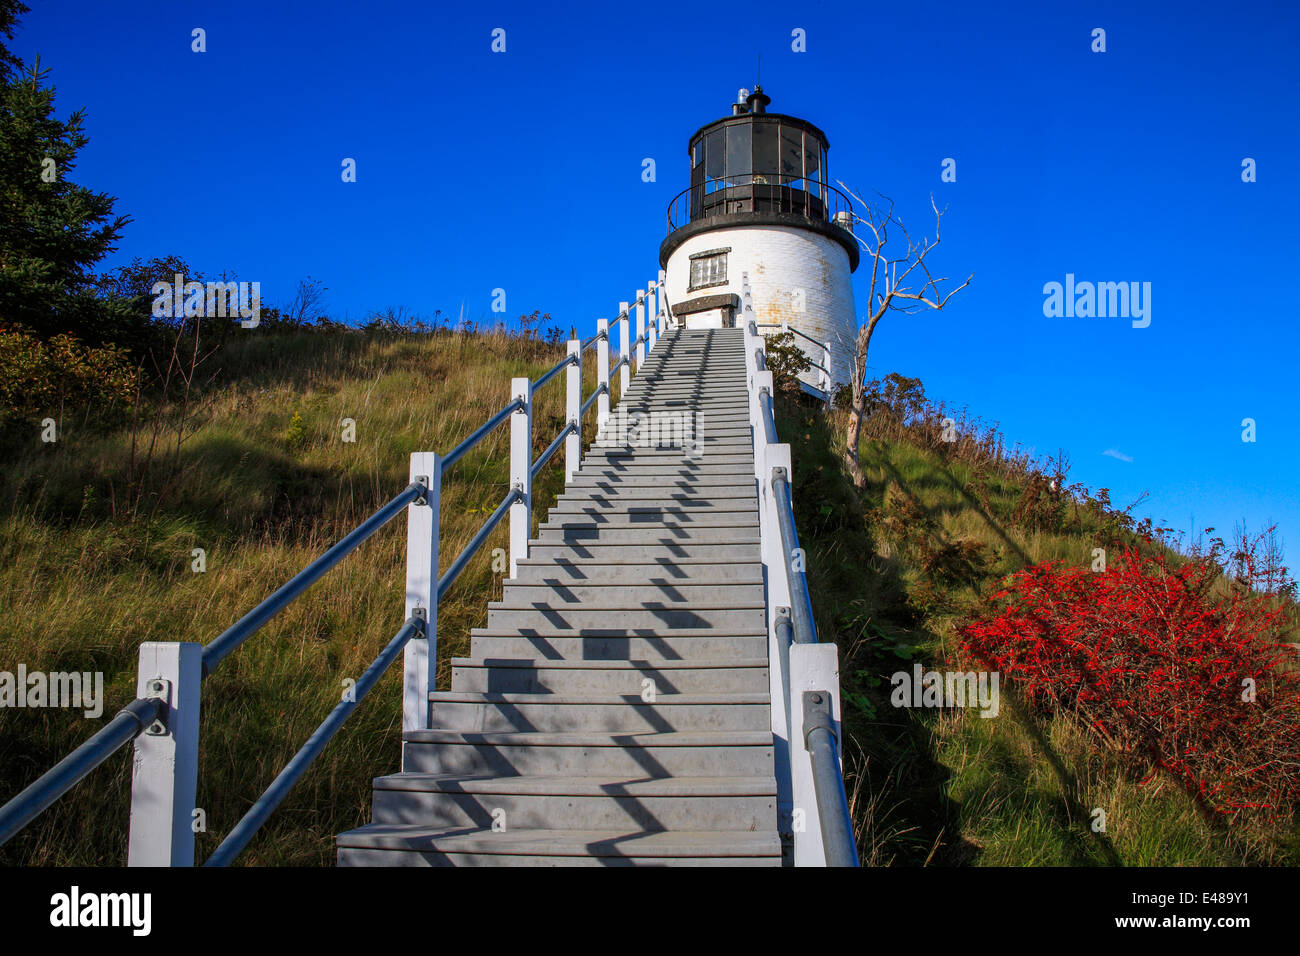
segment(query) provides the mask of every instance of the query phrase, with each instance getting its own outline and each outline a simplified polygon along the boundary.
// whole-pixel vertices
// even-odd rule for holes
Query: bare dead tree
[[[926,260],[939,244],[943,212],[938,209],[932,193],[931,204],[936,223],[934,239],[914,240],[894,211],[894,202],[883,195],[881,207],[866,203],[841,181],[839,185],[855,200],[865,215],[854,210],[853,219],[871,233],[869,240],[855,229],[855,237],[871,261],[868,313],[858,330],[853,356],[852,387],[852,405],[846,430],[845,460],[856,486],[862,488],[866,480],[861,468],[858,448],[865,411],[865,378],[870,341],[879,322],[890,311],[912,314],[925,308],[941,311],[955,294],[970,284],[973,273],[960,285],[945,292],[940,286],[951,281],[947,276],[934,276]],[[891,227],[901,233],[905,249],[898,244],[887,250]]]
[[[308,277],[299,281],[295,294],[285,312],[286,317],[292,320],[295,324],[300,325],[313,321],[320,316],[324,301],[324,294],[327,289],[321,281]]]

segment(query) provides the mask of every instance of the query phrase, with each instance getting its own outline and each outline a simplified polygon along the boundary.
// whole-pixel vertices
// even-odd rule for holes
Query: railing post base
[[[803,739],[805,692],[818,691],[831,694],[831,714],[837,738],[840,734],[840,690],[837,646],[832,643],[794,644],[790,649],[790,725],[793,738],[790,748],[793,808],[795,817],[794,848],[794,866],[826,866],[827,862],[810,755]]]
[[[202,675],[202,645],[198,643],[145,642],[140,645],[137,681],[137,698],[160,697],[167,702],[166,720],[135,737],[134,746],[127,866],[188,867],[194,864],[194,818],[197,784],[199,721]]]

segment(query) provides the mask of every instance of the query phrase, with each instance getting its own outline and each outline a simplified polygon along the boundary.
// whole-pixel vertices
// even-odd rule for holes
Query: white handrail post
[[[629,347],[629,302],[620,302],[620,314],[618,318],[620,334],[620,361],[627,359],[620,367],[620,374],[621,400],[626,397],[630,382],[630,363],[631,359]]]
[[[826,849],[823,843],[810,755],[803,735],[804,717],[803,694],[809,690],[830,694],[831,717],[837,742],[841,739],[841,705],[837,647],[833,642],[808,644],[796,644],[790,650],[790,685],[789,689],[790,717],[793,745],[790,749],[794,809],[803,811],[804,826],[794,834],[794,863],[795,867],[826,866]],[[843,770],[842,747],[836,745],[841,777]]]
[[[657,280],[651,280],[650,287],[654,293],[654,298],[649,306],[648,325],[651,350],[655,347],[662,333],[659,321],[659,304],[662,299],[662,290]]]
[[[760,547],[767,580],[767,608],[769,643],[769,680],[771,699],[771,727],[774,739],[774,767],[778,792],[777,798],[779,829],[792,833],[796,852],[807,831],[815,829],[821,839],[815,802],[800,801],[800,792],[795,783],[795,760],[797,725],[792,724],[790,676],[780,664],[790,660],[791,645],[790,630],[791,589],[772,480],[775,469],[783,467],[787,476],[791,474],[790,446],[786,444],[767,444],[763,453],[762,476],[760,480]],[[771,372],[759,373],[759,382],[771,380]]]
[[[529,537],[531,529],[532,404],[532,385],[529,377],[512,378],[511,391],[512,401],[521,400],[524,405],[510,416],[510,485],[519,496],[509,509],[509,571],[511,579],[516,577],[518,560],[527,558]]]
[[[436,690],[437,582],[439,570],[441,459],[435,452],[411,453],[410,462],[410,480],[422,482],[427,490],[423,498],[408,505],[406,583],[404,618],[423,617],[425,638],[409,640],[404,649],[402,722],[404,732],[429,729],[429,694]]]
[[[637,339],[636,350],[636,370],[638,374],[645,360],[646,352],[645,340],[646,326],[646,299],[648,294],[646,290],[637,290],[637,296],[635,304],[636,314],[635,322]]]
[[[161,698],[166,704],[165,716],[135,737],[128,842],[128,866],[194,866],[194,815],[197,789],[199,718],[202,676],[202,645],[194,642],[143,642],[138,649],[137,698]]]
[[[597,320],[597,329],[599,337],[597,343],[597,387],[602,390],[597,399],[597,435],[602,434],[610,414],[610,361],[609,324],[607,319],[602,318]]]
[[[662,336],[668,327],[667,300],[664,288],[666,280],[666,273],[665,269],[659,269],[658,274],[657,287],[658,291],[657,300],[657,316],[659,335]]]
[[[566,485],[572,481],[579,467],[581,451],[582,353],[581,340],[573,339],[568,342],[568,355],[574,359],[566,370],[566,423],[571,429],[565,443],[565,481]]]

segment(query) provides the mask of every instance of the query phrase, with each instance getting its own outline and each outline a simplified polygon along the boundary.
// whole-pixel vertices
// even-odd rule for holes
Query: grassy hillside
[[[915,660],[940,670],[957,654],[954,628],[1006,574],[1047,559],[1088,568],[1094,548],[1126,536],[1115,515],[1064,496],[1045,495],[1045,479],[1007,469],[974,466],[889,423],[869,431],[860,448],[868,485],[859,497],[838,462],[836,439],[842,432],[842,411],[827,416],[787,402],[779,410],[778,430],[795,448],[798,526],[808,557],[820,638],[839,642],[846,726],[846,770],[864,864],[1069,865],[1220,865],[1297,863],[1300,845],[1295,827],[1230,828],[1201,814],[1182,790],[1166,783],[1143,783],[1108,757],[1073,719],[1045,719],[1030,713],[1003,683],[1001,716],[985,720],[975,710],[895,708],[889,704],[889,674],[910,670]],[[1104,834],[1091,827],[1097,807],[1107,814]]]
[[[537,376],[563,356],[561,348],[515,337],[306,332],[237,337],[203,365],[191,392],[146,402],[137,414],[111,410],[66,418],[57,444],[42,444],[36,426],[12,426],[3,435],[6,468],[0,478],[0,669],[104,670],[107,717],[132,697],[137,645],[144,640],[208,641],[405,485],[410,451],[449,449],[507,401],[511,376]],[[782,439],[793,444],[799,532],[807,551],[820,635],[840,643],[847,733],[846,766],[864,863],[882,865],[1125,865],[1296,863],[1295,831],[1233,831],[1202,817],[1177,787],[1141,783],[1108,759],[1072,720],[1033,717],[1003,689],[1003,715],[988,721],[971,712],[894,709],[888,703],[888,676],[918,660],[938,667],[955,652],[953,629],[1008,572],[1048,558],[1085,565],[1094,547],[1122,531],[1104,509],[1065,505],[1026,473],[971,464],[897,428],[869,428],[861,449],[869,486],[860,494],[849,484],[834,447],[841,421],[784,400],[777,411]],[[405,524],[400,519],[337,568],[229,659],[204,686],[199,804],[208,814],[197,857],[204,859],[337,701],[344,678],[356,678],[401,623]],[[371,778],[399,767],[399,667],[375,689],[238,862],[249,865],[321,865],[333,862],[332,835],[367,820]],[[0,864],[118,865],[125,859],[129,747],[0,851]],[[0,801],[5,801],[101,725],[69,710],[6,710],[0,717]],[[506,491],[505,429],[446,475],[442,508],[444,564],[458,553]],[[502,526],[439,609],[439,684],[447,686],[447,658],[468,653],[468,630],[486,621],[486,603],[501,593],[489,550],[506,544]],[[535,448],[540,451],[560,427],[563,385],[557,381],[543,392],[535,419]],[[544,514],[562,484],[558,458],[541,479],[535,518]],[[191,571],[193,548],[206,549],[206,572]],[[1098,806],[1108,814],[1104,835],[1088,825]],[[345,417],[356,420],[356,443],[340,440]]]
[[[183,399],[146,403],[133,428],[129,414],[68,418],[57,444],[41,444],[36,426],[10,428],[0,492],[0,669],[105,671],[105,720],[133,696],[137,645],[144,640],[209,641],[407,484],[410,451],[448,451],[509,400],[510,377],[536,377],[563,357],[563,348],[515,337],[443,334],[434,336],[319,332],[250,337],[227,344],[200,369],[213,384],[190,391],[183,442],[173,455]],[[406,523],[399,517],[230,657],[204,685],[198,805],[207,812],[208,832],[198,835],[198,859],[205,858],[338,700],[344,678],[357,678],[402,623]],[[367,820],[371,777],[399,768],[400,667],[378,685],[241,858],[242,864],[325,864],[333,861],[332,835]],[[0,863],[120,865],[125,860],[129,746],[0,851]],[[103,724],[69,710],[5,710],[0,718],[0,801],[8,799]],[[445,475],[442,508],[442,561],[450,562],[505,495],[509,428],[503,427]],[[439,608],[439,679],[446,685],[448,657],[468,654],[468,629],[486,622],[486,602],[500,597],[500,576],[491,572],[491,549],[507,545],[503,522]],[[542,451],[562,426],[563,377],[541,391],[534,420],[535,452]],[[543,515],[563,482],[559,455],[539,479],[537,516]],[[140,463],[158,421],[155,462],[144,476]],[[191,571],[193,548],[206,550],[206,572]],[[343,418],[355,419],[355,443],[342,442]],[[132,430],[137,437],[132,481]]]

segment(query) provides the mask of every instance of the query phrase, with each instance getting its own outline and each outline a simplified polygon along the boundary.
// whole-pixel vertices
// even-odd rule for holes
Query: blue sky
[[[1182,528],[1278,522],[1294,559],[1300,539],[1298,329],[1295,317],[1297,186],[1286,165],[1299,154],[1300,13],[1289,3],[1119,3],[895,4],[599,5],[209,2],[37,2],[20,23],[14,50],[51,68],[60,115],[84,105],[90,139],[73,180],[113,194],[134,219],[111,263],[177,253],[198,269],[260,280],[267,303],[285,302],[302,276],[324,280],[330,313],[356,321],[386,306],[488,317],[493,288],[505,288],[510,316],[538,309],[584,334],[655,273],[667,202],[687,184],[686,139],[697,127],[724,114],[738,87],[753,85],[758,55],[772,110],[808,118],[830,134],[829,172],[861,194],[889,194],[909,228],[930,232],[929,193],[949,207],[935,264],[946,274],[976,279],[943,313],[889,317],[876,332],[870,365],[922,378],[929,393],[998,423],[1010,441],[1072,456],[1072,479],[1109,488],[1120,505],[1151,492],[1137,512]],[[1045,318],[1043,286],[1069,273],[1081,280],[1151,282],[1151,325],[1142,330],[1119,318]],[[957,183],[939,181],[943,158],[957,159]],[[341,182],[342,158],[357,159],[357,183]],[[190,52],[192,28],[206,30],[207,53]],[[1241,182],[1243,158],[1257,160],[1258,182]],[[1257,442],[1241,442],[1242,418],[1257,420]],[[506,29],[506,53],[490,52],[492,29]],[[1095,27],[1106,29],[1107,52],[1090,51]],[[657,182],[640,179],[645,157],[657,160]],[[793,29],[806,30],[807,52],[791,51]],[[865,276],[857,276],[858,311],[866,306]]]

